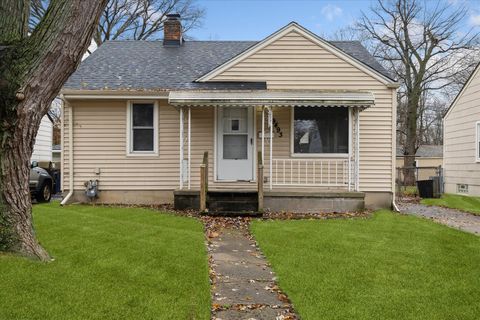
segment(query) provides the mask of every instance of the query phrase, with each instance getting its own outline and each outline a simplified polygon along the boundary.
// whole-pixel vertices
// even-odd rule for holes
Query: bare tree
[[[398,104],[405,107],[405,143],[404,148],[405,166],[409,167],[414,165],[416,151],[418,147],[418,122],[421,111],[422,101],[425,97],[425,92],[439,90],[449,86],[457,75],[461,73],[459,66],[461,59],[456,58],[456,53],[471,49],[477,41],[477,34],[471,30],[463,32],[463,21],[466,17],[468,12],[466,6],[460,5],[453,7],[442,1],[428,2],[422,2],[415,0],[377,0],[376,6],[371,9],[369,15],[363,13],[362,17],[357,26],[367,32],[372,40],[376,45],[375,56],[381,60],[395,75],[400,80],[403,94],[399,96],[405,100]],[[414,181],[413,171],[405,178],[410,182]]]
[[[201,24],[205,13],[203,8],[196,5],[194,0],[110,0],[103,11],[97,28],[93,36],[94,41],[98,46],[107,40],[125,39],[138,40],[157,39],[162,34],[163,24],[167,14],[174,13],[179,13],[182,17],[182,25],[184,33],[191,29],[199,27]],[[32,13],[30,21],[30,26],[34,26],[43,15],[48,6],[49,0],[32,0]]]
[[[47,112],[51,103],[69,76],[73,73],[90,43],[94,31],[107,0],[52,0],[48,9],[39,21],[35,29],[28,35],[29,8],[30,0],[1,0],[0,5],[0,65],[0,250],[8,250],[44,260],[49,259],[49,255],[36,240],[33,228],[28,178],[30,160],[36,135],[42,118]]]

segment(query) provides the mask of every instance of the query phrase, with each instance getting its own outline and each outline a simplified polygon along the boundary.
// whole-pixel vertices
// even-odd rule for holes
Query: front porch
[[[196,208],[201,210],[228,211],[236,206],[244,211],[256,212],[265,210],[298,212],[327,211],[350,211],[363,209],[364,194],[360,192],[359,160],[360,152],[360,112],[374,103],[373,94],[365,92],[324,92],[302,91],[280,92],[265,91],[243,92],[185,92],[171,92],[169,103],[177,107],[180,115],[180,160],[179,188],[175,192],[175,207],[179,209]],[[208,121],[213,122],[209,134],[203,133],[201,141],[199,128]],[[206,146],[202,153],[199,148],[201,144]]]
[[[206,192],[204,208],[203,211],[211,213],[256,215],[264,211],[277,212],[305,213],[328,212],[353,212],[363,210],[365,205],[365,194],[361,192],[347,191],[317,191],[311,188],[305,189],[294,188],[286,189],[282,188],[263,192],[263,204],[260,203],[260,192],[254,189],[250,190],[235,190],[230,189],[210,190]],[[201,199],[201,190],[197,189],[195,190],[176,190],[174,193],[174,207],[178,210],[199,210],[202,208]]]

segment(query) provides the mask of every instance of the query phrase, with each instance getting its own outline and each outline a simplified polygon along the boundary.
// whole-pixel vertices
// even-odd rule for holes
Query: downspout
[[[69,103],[67,101],[62,94],[62,98],[65,103],[64,107],[68,105],[69,107],[68,119],[69,149],[68,153],[69,155],[69,192],[60,204],[63,206],[64,205],[69,201],[72,196],[74,192],[73,187],[74,189],[74,183],[73,178],[74,180],[73,167],[73,109]]]
[[[397,88],[392,88],[392,105],[393,103],[392,117],[396,120],[392,120],[393,124],[392,125],[392,181],[392,208],[395,212],[400,212],[399,208],[395,201],[396,197],[396,125],[397,103]]]

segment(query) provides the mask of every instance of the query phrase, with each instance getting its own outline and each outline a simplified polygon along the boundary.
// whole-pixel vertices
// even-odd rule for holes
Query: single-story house
[[[418,173],[417,180],[425,180],[437,174],[435,169],[443,165],[443,145],[420,145],[417,150],[415,157],[415,165],[418,169]],[[404,167],[404,153],[402,147],[398,146],[397,147],[396,167],[399,168]]]
[[[31,158],[31,161],[35,161],[39,163],[48,163],[52,161],[52,151],[53,129],[53,121],[48,113],[42,118],[35,140],[35,142]]]
[[[395,172],[396,91],[398,84],[358,41],[326,41],[293,21],[261,41],[184,41],[181,32],[181,21],[179,15],[169,15],[165,23],[163,41],[107,41],[82,63],[64,86],[62,93],[65,102],[62,132],[62,170],[65,201],[85,201],[84,182],[98,179],[99,191],[97,202],[146,204],[175,202],[177,207],[198,207],[202,162],[207,168],[209,207],[213,209],[215,196],[235,207],[242,196],[258,194],[260,188],[263,194],[263,209],[298,211],[341,211],[362,208],[390,207],[394,198]],[[258,176],[263,165],[263,179]]]
[[[443,162],[445,181],[445,192],[459,194],[480,196],[480,68],[478,65],[452,103],[443,119],[444,125],[444,158]]]

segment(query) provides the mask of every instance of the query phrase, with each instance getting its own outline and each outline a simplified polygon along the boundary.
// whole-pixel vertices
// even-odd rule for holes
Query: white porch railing
[[[272,175],[270,178],[273,186],[296,187],[310,187],[314,186],[323,187],[333,187],[353,189],[354,183],[354,163],[349,159],[308,159],[287,158],[283,159],[273,159],[272,168]]]

